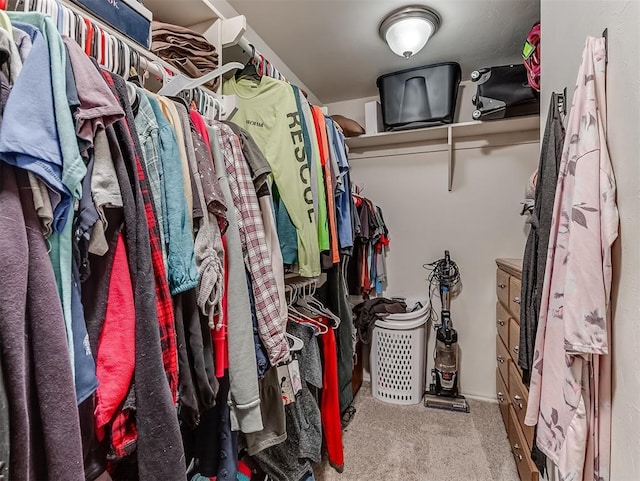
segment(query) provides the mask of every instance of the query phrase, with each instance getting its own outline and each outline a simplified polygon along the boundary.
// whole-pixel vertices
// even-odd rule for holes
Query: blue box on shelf
[[[151,31],[152,13],[140,3],[135,0],[72,0],[72,1],[90,12],[110,26],[114,28],[146,49],[150,49],[151,39]]]

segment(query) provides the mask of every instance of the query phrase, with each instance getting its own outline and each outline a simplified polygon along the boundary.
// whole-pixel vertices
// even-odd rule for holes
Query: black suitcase
[[[529,86],[526,68],[521,64],[484,68],[471,73],[471,80],[477,84],[477,91],[473,98],[473,103],[477,109],[473,112],[473,120],[488,120],[527,115],[539,114],[540,110],[539,99],[539,94]]]

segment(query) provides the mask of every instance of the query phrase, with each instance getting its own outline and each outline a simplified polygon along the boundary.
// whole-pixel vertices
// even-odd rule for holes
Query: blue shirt
[[[339,170],[339,177],[336,189],[336,194],[337,226],[340,248],[345,249],[353,247],[354,235],[351,214],[351,189],[349,175],[349,166],[346,153],[344,137],[336,128],[334,122],[331,118],[327,118],[326,124],[329,141],[329,145],[330,155],[336,159]]]
[[[0,131],[0,157],[3,161],[34,173],[45,182],[50,189],[60,194],[60,201],[54,211],[54,230],[61,231],[67,218],[72,205],[71,193],[62,180],[63,158],[56,122],[49,51],[46,41],[39,29],[30,25],[17,22],[13,25],[31,36],[32,46],[30,54],[24,61],[21,73],[16,80],[4,110],[3,119],[3,127]]]
[[[175,131],[165,116],[159,103],[155,98],[148,98],[155,115],[158,126],[158,152],[163,171],[164,201],[166,212],[164,231],[167,251],[167,261],[168,279],[171,295],[176,295],[196,287],[198,283],[198,271],[195,261],[194,243],[189,211],[184,190],[182,166]]]

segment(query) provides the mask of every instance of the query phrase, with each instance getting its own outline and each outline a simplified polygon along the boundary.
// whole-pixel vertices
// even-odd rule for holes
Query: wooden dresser
[[[539,481],[539,473],[530,456],[534,432],[534,428],[523,424],[527,409],[528,389],[522,382],[522,373],[517,363],[519,346],[520,328],[519,320],[520,314],[521,279],[522,259],[497,259],[496,287],[498,300],[496,304],[496,358],[497,362],[496,377],[497,398],[521,481]]]

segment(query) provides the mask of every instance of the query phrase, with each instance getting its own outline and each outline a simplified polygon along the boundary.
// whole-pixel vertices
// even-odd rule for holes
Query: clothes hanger
[[[255,46],[251,45],[252,50],[250,59],[247,62],[243,69],[236,72],[235,77],[236,81],[245,78],[252,80],[260,81],[261,75],[257,69],[255,63]]]
[[[311,312],[323,317],[325,317],[333,321],[333,329],[339,327],[341,320],[339,317],[334,314],[325,306],[318,300],[314,298],[312,293],[309,293],[298,300],[296,304],[301,307],[305,308]],[[315,286],[314,289],[315,292]]]
[[[222,103],[219,99],[213,96],[211,96],[211,100],[213,105],[214,113],[214,121],[217,117],[219,119],[222,113],[223,108]]]
[[[116,74],[121,76],[121,69],[119,51],[119,41],[113,36],[111,36],[111,58],[113,69]]]
[[[301,351],[304,347],[304,341],[301,339],[297,337],[286,332],[285,331],[285,336],[293,342],[291,343],[289,347],[290,351]]]
[[[86,55],[90,56],[92,52],[93,47],[92,46],[94,36],[93,25],[86,17],[83,21],[84,26],[83,31],[84,38],[83,45],[84,50]]]
[[[123,63],[123,78],[128,81],[131,71],[131,61],[130,48],[126,43],[122,43],[123,50],[121,60]]]
[[[296,286],[291,286],[294,292],[291,297],[292,301],[289,305],[288,313],[290,318],[296,322],[308,325],[314,329],[316,335],[320,334],[324,334],[328,332],[328,327],[324,324],[306,315],[301,312],[295,307],[294,303],[297,299],[298,287]]]
[[[285,288],[285,295],[289,293],[288,306],[288,319],[291,321],[306,325],[314,330],[314,335],[323,334],[328,332],[328,328],[314,319],[304,315],[295,309],[293,305],[297,297],[298,287],[291,285],[287,285]]]

